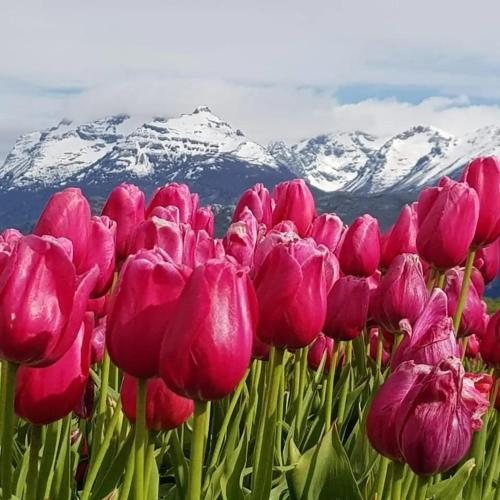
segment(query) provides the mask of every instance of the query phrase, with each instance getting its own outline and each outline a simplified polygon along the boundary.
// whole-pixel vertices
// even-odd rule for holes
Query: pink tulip
[[[207,232],[209,236],[213,238],[214,234],[215,219],[211,208],[207,207],[202,207],[197,209],[193,217],[192,226],[195,231],[203,230]]]
[[[446,186],[426,189],[419,196],[418,211],[419,229],[417,236],[417,246],[420,256],[431,264],[440,269],[447,269],[461,264],[465,259],[474,236],[479,213],[479,205],[477,193],[466,184],[450,181]]]
[[[194,270],[175,308],[175,313],[165,333],[160,355],[160,374],[169,388],[178,394],[196,400],[210,400],[223,398],[232,392],[243,378],[251,360],[253,339],[258,319],[258,308],[252,284],[245,273],[237,270],[235,266],[224,260],[212,260]]]
[[[146,392],[146,424],[149,430],[154,431],[167,431],[175,428],[181,425],[190,418],[194,411],[194,402],[176,394],[170,390],[160,378],[152,378],[147,381]],[[122,384],[120,395],[122,403],[123,411],[131,423],[135,423],[136,417],[137,379],[129,375],[125,374]]]
[[[392,373],[374,398],[368,414],[367,429],[369,440],[375,449],[387,457],[407,463],[417,475],[430,475],[446,471],[460,462],[470,447],[473,433],[482,427],[481,417],[488,409],[488,400],[475,384],[478,377],[467,376],[458,358],[450,358],[442,361],[437,366],[419,365],[411,361],[403,363]]]
[[[441,289],[435,289],[420,315],[413,326],[408,321],[402,321],[401,326],[405,335],[394,355],[391,362],[391,366],[393,370],[403,362],[411,360],[418,364],[436,365],[442,360],[452,356],[459,356],[459,350],[452,324],[452,320],[448,315],[446,294]]]
[[[157,217],[160,219],[180,225],[181,224],[179,212],[178,208],[174,206],[169,206],[165,207],[161,206],[155,206],[149,214],[148,219],[152,219],[153,217]]]
[[[246,207],[240,215],[240,221],[231,224],[223,240],[223,243],[226,255],[232,256],[241,266],[251,267],[253,263],[253,256],[256,245],[261,236],[262,232],[256,219]]]
[[[458,336],[467,336],[472,334],[476,334],[481,337],[484,332],[484,317],[486,313],[486,304],[483,302],[473,283],[469,288],[463,311]],[[457,268],[453,268],[446,272],[445,285],[444,290],[448,298],[448,307],[450,316],[454,316],[456,311],[464,274],[463,269]]]
[[[234,212],[232,222],[238,222],[245,208],[249,209],[255,217],[258,223],[264,224],[267,228],[271,228],[272,224],[272,215],[274,207],[274,201],[271,197],[268,190],[264,186],[263,184],[256,184],[256,185],[242,194]]]
[[[171,206],[176,206],[179,210],[180,222],[186,224],[192,225],[199,203],[199,198],[197,194],[191,194],[188,186],[184,184],[170,183],[161,188],[157,189],[154,193],[146,211],[146,217],[149,217],[153,209],[158,206],[166,207]]]
[[[105,347],[105,336],[107,321],[107,316],[101,318],[94,322],[93,327],[91,338],[91,364],[100,363],[103,359]]]
[[[475,289],[479,297],[483,297],[485,292],[486,286],[483,276],[480,271],[473,267],[471,277],[471,284]]]
[[[273,229],[271,230],[282,233],[287,233],[291,232],[297,234],[298,236],[298,231],[297,227],[292,221],[288,220],[284,220],[279,222],[271,228]]]
[[[496,278],[500,270],[500,239],[499,239],[489,245],[478,249],[475,256],[474,265],[481,273],[485,283],[490,283]]]
[[[139,378],[150,378],[158,375],[159,351],[167,327],[177,313],[177,302],[189,275],[189,268],[176,266],[160,248],[153,250],[143,250],[128,258],[120,273],[119,279],[111,301],[107,322],[106,343],[111,358],[115,364],[125,372]]]
[[[399,255],[404,253],[417,254],[416,240],[418,228],[417,202],[410,205],[405,205],[402,209],[396,222],[381,238],[381,267],[388,268],[392,261]]]
[[[400,321],[406,319],[412,326],[420,315],[428,299],[429,295],[418,256],[411,254],[402,254],[394,258],[386,274],[382,279],[380,286],[372,294],[370,307],[375,319],[379,325],[390,332],[398,332],[400,328]]]
[[[325,362],[325,366],[324,371],[327,372],[330,370],[334,344],[334,340],[322,334],[320,334],[314,341],[309,349],[308,354],[308,364],[310,369],[316,371],[319,367],[321,363],[324,356],[326,356]]]
[[[471,359],[477,359],[479,355],[480,348],[480,344],[479,340],[477,336],[473,334],[468,337],[468,340],[466,350],[466,356]]]
[[[490,366],[500,368],[500,311],[490,317],[486,331],[481,341],[480,346],[481,358]]]
[[[87,314],[85,322],[81,326],[73,343],[60,359],[50,366],[43,368],[22,367],[18,370],[16,385],[15,408],[17,415],[37,425],[45,425],[56,421],[71,413],[74,407],[81,401],[86,388],[90,365],[90,343],[92,323],[91,315]]]
[[[90,228],[91,213],[89,203],[80,190],[76,188],[68,188],[51,196],[33,231],[34,234],[39,236],[48,235],[58,238],[62,237],[71,241],[73,249],[73,260],[78,274],[84,272],[85,260],[87,256]]]
[[[94,297],[98,297],[106,294],[109,290],[112,284],[115,270],[115,260],[116,222],[103,215],[102,217],[92,217],[90,224],[88,247],[88,251],[83,266],[83,270],[88,270],[97,265],[99,273],[92,295]]]
[[[480,157],[471,162],[463,172],[462,179],[464,181],[476,191],[479,199],[479,215],[473,241],[473,246],[485,246],[491,244],[500,237],[500,196],[499,192],[500,180],[500,163],[496,157]]]
[[[283,182],[275,186],[273,197],[276,202],[276,205],[273,214],[272,222],[273,226],[284,220],[292,220],[297,227],[298,233],[302,237],[306,235],[312,222],[316,216],[316,210],[314,198],[310,190],[302,179],[294,179],[296,180]]]
[[[343,273],[363,277],[367,277],[375,273],[378,267],[380,260],[380,234],[378,221],[370,215],[363,215],[362,217],[358,217],[347,230],[340,249],[339,258],[340,267]]]
[[[75,269],[63,245],[52,237],[40,237],[31,235],[19,239],[14,250],[10,255],[0,273],[0,357],[18,364],[33,366],[48,366],[60,358],[72,345],[80,327],[90,293],[94,286],[98,272],[96,267],[81,277],[76,276]]]
[[[263,252],[256,248],[255,269],[255,277],[254,281],[260,308],[260,319],[257,336],[266,343],[282,348],[288,347],[294,349],[304,347],[311,343],[320,332],[324,322],[326,310],[326,295],[330,284],[326,281],[333,278],[327,274],[327,261],[329,253],[326,247],[316,245],[312,239],[302,240],[293,236],[273,232],[262,242]]]
[[[106,216],[117,223],[116,234],[116,256],[119,262],[126,258],[131,239],[136,227],[144,220],[145,204],[145,199],[144,194],[137,186],[130,184],[123,183],[114,188],[110,194],[102,211],[102,215]]]
[[[351,276],[343,276],[334,285],[328,296],[327,303],[327,311],[326,318],[323,329],[323,333],[336,340],[351,340],[360,335],[367,321],[370,294],[367,279]]]
[[[21,233],[14,229],[5,229],[0,235],[0,274],[8,258],[14,250],[18,240],[21,239],[22,235]]]
[[[379,332],[379,328],[371,328],[369,333],[370,349],[370,356],[375,362],[377,358],[378,342],[379,335],[384,335]],[[390,349],[391,347],[387,341],[383,337],[382,348],[382,355],[381,362],[382,366],[386,366],[390,360]]]
[[[341,219],[336,214],[322,214],[315,218],[309,230],[309,236],[315,240],[317,244],[321,244],[325,246],[334,254],[341,240],[345,228]]]

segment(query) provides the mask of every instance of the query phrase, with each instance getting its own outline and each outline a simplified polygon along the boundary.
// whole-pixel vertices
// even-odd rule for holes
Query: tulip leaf
[[[343,500],[347,499],[356,500],[362,500],[362,496],[352,470],[349,460],[340,440],[336,427],[332,425],[332,428],[315,447],[310,449],[299,458],[295,468],[286,475],[291,498],[295,500]],[[297,449],[289,455],[297,459]]]
[[[475,465],[475,459],[470,459],[464,463],[456,473],[451,477],[445,480],[439,482],[429,487],[426,495],[434,500],[454,500],[460,497],[463,489],[467,482]]]
[[[16,485],[15,491],[17,496],[21,498],[23,494],[23,491],[26,486],[26,478],[28,470],[30,450],[29,446],[25,452],[23,456],[22,460],[17,468],[14,476],[14,480]]]
[[[227,457],[224,463],[224,471],[220,480],[222,497],[225,500],[243,500],[244,498],[241,482],[242,471],[245,465],[247,454],[247,441],[245,433],[244,433],[236,449],[229,455]]]

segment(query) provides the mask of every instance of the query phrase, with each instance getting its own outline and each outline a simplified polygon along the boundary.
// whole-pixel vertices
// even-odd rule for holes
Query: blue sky
[[[110,0],[79,2],[25,0],[21,2],[2,2],[0,40],[0,162],[19,134],[52,125],[65,116],[80,122],[124,111],[148,118],[153,115],[175,115],[190,111],[200,104],[208,104],[214,112],[262,143],[279,139],[291,142],[319,133],[340,130],[362,129],[374,134],[389,135],[417,123],[431,124],[458,135],[488,124],[500,124],[500,38],[497,24],[500,17],[500,4],[494,0],[477,2],[473,8],[469,2],[445,0],[398,1],[280,0],[226,1]]]

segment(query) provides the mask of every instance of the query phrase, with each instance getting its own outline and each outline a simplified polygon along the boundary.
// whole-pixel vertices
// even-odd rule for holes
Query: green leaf
[[[460,497],[463,489],[467,482],[475,465],[475,459],[470,459],[464,463],[456,473],[451,477],[429,487],[427,493],[427,497],[430,497],[434,500],[454,500]]]
[[[349,460],[340,440],[336,427],[332,425],[332,428],[315,447],[310,449],[300,457],[295,468],[286,475],[291,497],[294,500],[363,500],[353,473]],[[292,455],[297,456],[297,452],[295,449]]]
[[[243,500],[244,498],[241,483],[242,472],[246,462],[248,443],[246,436],[246,433],[244,433],[238,445],[234,451],[227,456],[224,466],[224,471],[221,478],[221,492],[224,500]]]

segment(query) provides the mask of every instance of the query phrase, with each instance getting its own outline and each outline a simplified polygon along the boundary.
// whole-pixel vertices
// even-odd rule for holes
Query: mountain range
[[[485,127],[459,137],[430,126],[417,125],[390,137],[378,137],[362,131],[340,132],[320,135],[292,144],[282,142],[260,145],[216,115],[207,106],[200,106],[191,113],[175,117],[152,117],[146,119],[120,114],[85,123],[74,123],[66,119],[51,128],[26,134],[18,139],[0,169],[0,227],[15,226],[28,230],[51,193],[66,186],[80,186],[97,209],[113,187],[120,182],[134,182],[149,194],[157,186],[173,181],[188,183],[206,204],[215,204],[222,220],[227,222],[229,210],[224,208],[234,203],[243,190],[260,181],[270,188],[279,182],[296,177],[304,178],[311,187],[321,211],[335,211],[348,223],[359,214],[369,212],[378,217],[383,228],[393,222],[402,205],[415,199],[420,189],[433,184],[443,175],[458,177],[464,165],[474,157],[485,155],[500,155],[500,126]]]

